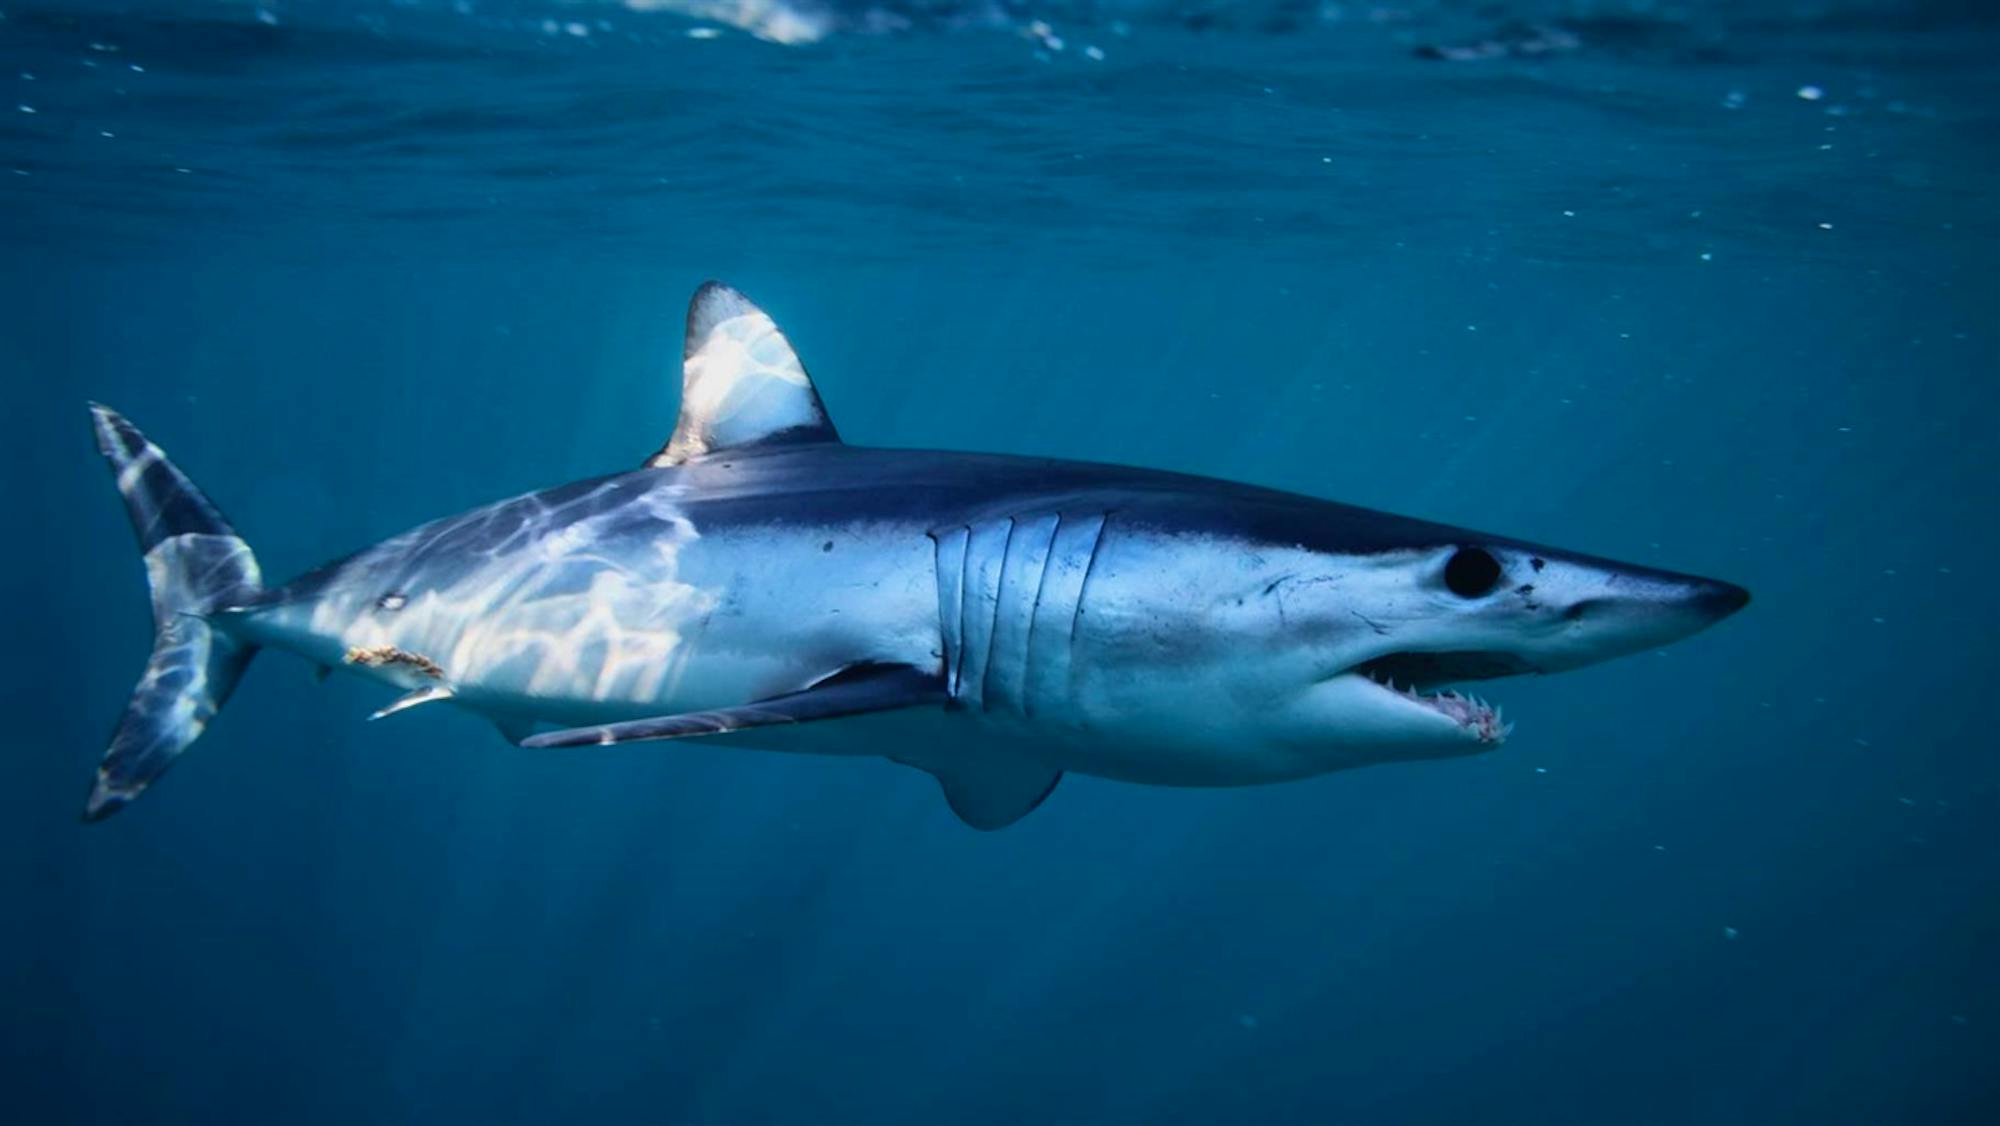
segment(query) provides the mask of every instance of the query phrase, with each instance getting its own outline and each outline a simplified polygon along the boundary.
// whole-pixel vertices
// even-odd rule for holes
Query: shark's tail
[[[260,570],[248,546],[185,475],[135,427],[111,409],[91,405],[99,448],[112,470],[138,538],[152,594],[155,634],[151,657],[105,753],[83,813],[86,820],[98,820],[120,809],[163,773],[202,732],[236,685],[256,649],[211,625],[208,615],[243,602],[260,591]]]

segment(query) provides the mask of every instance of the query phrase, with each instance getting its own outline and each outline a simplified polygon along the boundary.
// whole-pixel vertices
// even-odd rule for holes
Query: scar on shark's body
[[[1472,681],[1561,672],[1682,639],[1741,609],[1750,595],[1734,585],[1245,484],[1161,471],[1041,458],[855,447],[842,442],[800,358],[772,319],[735,289],[709,282],[688,305],[679,413],[667,442],[635,469],[501,501],[399,534],[282,585],[267,586],[250,547],[164,453],[114,410],[92,406],[98,444],[120,487],[153,588],[155,648],[94,779],[84,816],[101,819],[135,799],[202,734],[258,651],[280,649],[402,691],[375,718],[434,702],[477,714],[524,748],[587,748],[701,737],[728,747],[888,759],[930,773],[967,825],[998,829],[1034,811],[1068,771],[1157,786],[1230,786],[1285,781],[1363,766],[1471,755],[1498,748],[1511,730],[1498,708],[1458,687]]]
[[[379,668],[398,666],[409,667],[430,678],[441,679],[445,676],[442,667],[428,657],[389,645],[379,645],[370,647],[349,647],[341,658],[345,664]]]

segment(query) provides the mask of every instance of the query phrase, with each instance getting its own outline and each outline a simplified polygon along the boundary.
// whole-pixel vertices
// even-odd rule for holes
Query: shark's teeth
[[[1495,745],[1505,740],[1513,731],[1513,724],[1506,722],[1500,709],[1481,697],[1450,687],[1432,695],[1425,695],[1413,684],[1406,686],[1397,684],[1393,677],[1385,675],[1377,677],[1371,675],[1377,684],[1413,702],[1422,704],[1454,721],[1483,743]]]

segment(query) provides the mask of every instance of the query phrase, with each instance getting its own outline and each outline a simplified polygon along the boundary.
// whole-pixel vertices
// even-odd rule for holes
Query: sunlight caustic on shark
[[[1748,592],[1728,584],[1252,486],[1160,471],[1005,455],[858,448],[842,443],[803,364],[773,320],[735,290],[711,281],[696,292],[687,316],[681,414],[665,446],[635,470],[521,496],[415,528],[277,587],[265,586],[250,548],[167,457],[115,411],[93,406],[98,439],[132,516],[154,596],[155,649],[99,768],[85,814],[100,819],[133,800],[200,736],[259,648],[279,648],[402,690],[378,715],[445,702],[490,719],[508,739],[530,748],[585,747],[705,735],[752,748],[891,758],[936,776],[952,809],[970,826],[999,829],[1035,809],[1067,771],[1154,785],[1223,786],[1285,781],[1368,764],[1466,755],[1498,746],[1510,730],[1497,709],[1455,684],[1571,669],[1684,638],[1746,605]]]

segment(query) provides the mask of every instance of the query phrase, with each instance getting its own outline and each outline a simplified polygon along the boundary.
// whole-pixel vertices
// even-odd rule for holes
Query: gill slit
[[[1033,601],[1028,614],[1028,625],[1023,645],[1022,668],[1021,712],[1024,716],[1032,716],[1033,710],[1031,704],[1035,682],[1033,674],[1034,632],[1050,567],[1055,559],[1063,522],[1062,513],[1056,512],[1054,526],[1050,529]]]
[[[1078,585],[1076,601],[1072,614],[1067,644],[1070,657],[1069,674],[1073,682],[1075,663],[1075,642],[1081,617],[1106,527],[1112,514],[1110,509],[1100,515],[1086,556],[1083,576]]]
[[[1007,562],[1015,532],[1018,526],[1014,517],[1007,517],[1007,534],[1001,545],[999,569],[994,588],[994,595],[987,632],[985,663],[981,671],[980,697],[982,710],[989,711],[993,709],[990,693],[994,664],[995,642],[999,633],[1000,609],[1007,592]]]
[[[969,524],[965,529],[966,541],[959,558],[959,578],[956,609],[958,621],[949,683],[950,696],[954,699],[960,699],[963,687],[963,671],[966,631],[966,610],[967,592],[969,588],[968,575],[972,557],[971,530]]]

